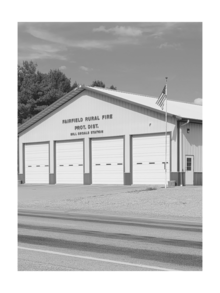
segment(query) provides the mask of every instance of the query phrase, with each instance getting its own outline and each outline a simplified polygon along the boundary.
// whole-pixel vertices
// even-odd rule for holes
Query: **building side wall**
[[[131,171],[131,159],[130,148],[132,135],[163,133],[165,132],[164,114],[160,113],[108,97],[104,95],[87,91],[81,93],[77,98],[64,105],[58,110],[55,111],[38,123],[22,133],[19,139],[19,174],[23,174],[23,144],[46,141],[50,141],[50,174],[54,174],[54,142],[62,140],[84,139],[84,153],[85,167],[84,171],[86,175],[85,178],[86,182],[89,182],[89,174],[91,170],[90,161],[90,139],[100,137],[110,137],[125,136],[125,172],[128,179]],[[177,131],[176,118],[168,116],[167,131],[171,133],[171,149],[172,153],[171,162],[171,172],[177,172]],[[83,119],[83,122],[64,123],[61,121],[73,118]],[[99,117],[99,120],[93,121],[85,121],[85,117]],[[107,115],[112,115],[112,119],[106,119]],[[83,127],[82,130],[76,129],[76,127]],[[91,133],[91,131],[100,131],[97,133]]]
[[[199,173],[203,172],[202,171],[202,124],[190,123],[180,128],[182,131],[182,142],[181,140],[182,146],[182,157],[180,158],[182,162],[181,161],[182,168],[181,170],[185,171],[186,167],[185,162],[185,156],[188,155],[193,155],[194,157],[194,172]],[[187,130],[189,130],[189,133],[187,133]]]

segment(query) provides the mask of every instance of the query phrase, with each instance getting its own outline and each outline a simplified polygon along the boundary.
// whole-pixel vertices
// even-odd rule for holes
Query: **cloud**
[[[55,43],[61,44],[66,47],[71,47],[87,49],[109,49],[112,47],[106,42],[105,42],[97,40],[76,40],[66,39],[63,37],[61,37],[50,32],[47,32],[43,30],[34,28],[35,27],[28,27],[27,30],[28,33],[37,38],[42,40],[49,41]]]
[[[138,23],[127,25],[126,24],[113,26],[109,28],[103,25],[92,29],[93,32],[102,32],[109,36],[105,38],[100,38],[99,33],[97,39],[94,39],[92,35],[87,35],[84,39],[78,37],[74,38],[69,29],[68,34],[64,34],[63,31],[64,27],[62,27],[62,35],[59,30],[55,30],[54,26],[43,24],[45,25],[37,25],[32,23],[28,23],[28,25],[24,25],[24,29],[27,33],[35,38],[35,42],[39,40],[52,43],[57,46],[59,45],[65,50],[73,48],[88,50],[98,49],[103,50],[110,50],[116,46],[131,45],[137,45],[144,42],[149,40],[160,39],[166,34],[170,33],[180,27],[177,23]],[[59,52],[49,52],[49,48],[46,47],[43,49],[45,58],[48,58],[49,53],[57,54],[59,53],[61,60],[63,55]],[[164,43],[160,45],[160,48],[164,48],[173,47],[177,48],[180,45],[176,44],[168,44],[164,42]],[[37,57],[35,53],[36,59]]]
[[[146,35],[148,38],[159,39],[163,38],[164,36],[172,33],[177,30],[179,30],[182,25],[182,23],[172,22],[153,22],[149,23],[141,23],[139,24],[142,31],[144,35]]]
[[[81,40],[77,40],[69,38],[68,39],[62,36],[56,35],[53,33],[43,30],[39,28],[32,27],[28,27],[27,32],[36,38],[40,39],[41,40],[52,42],[55,44],[57,44],[61,45],[67,49],[68,48],[80,48],[89,50],[94,49],[111,50],[114,46],[119,45],[123,45],[132,44],[134,45],[139,43],[137,39],[138,38],[131,38],[131,34],[132,36],[140,34],[139,29],[132,28],[116,27],[115,33],[118,37],[115,39],[106,39],[94,40],[96,39],[88,40],[89,39]]]
[[[35,28],[31,26],[28,26],[27,28],[27,32],[33,36],[39,39],[45,40],[47,41],[51,41],[57,43],[61,43],[62,40],[63,39],[57,36],[52,33],[50,33],[44,30]]]
[[[59,70],[63,71],[61,70],[66,70],[67,68],[67,67],[63,65],[59,67]]]
[[[169,44],[166,42],[164,43],[162,43],[159,47],[159,49],[168,48],[179,49],[180,48],[180,44],[174,43],[173,44]]]
[[[201,105],[202,105],[202,98],[197,98],[194,100],[194,104]]]
[[[21,53],[20,51],[18,58],[20,60],[28,60],[45,59],[55,59],[65,61],[68,59],[66,57],[58,54],[54,54],[43,52],[39,52],[33,53],[35,52],[31,52]]]
[[[66,51],[66,48],[63,46],[57,45],[51,44],[53,45],[45,44],[36,44],[34,45],[30,45],[30,49],[31,49],[38,52],[51,53],[57,53],[62,51]]]
[[[72,47],[74,47],[86,49],[109,49],[111,48],[110,44],[109,44],[106,42],[94,40],[83,40],[85,41],[80,41],[70,42],[68,45]]]
[[[87,74],[88,72],[94,70],[91,68],[89,68],[85,66],[80,66],[80,69],[86,72]]]
[[[120,36],[135,37],[142,35],[142,30],[140,28],[132,27],[117,26],[113,28],[106,29],[104,26],[100,26],[99,28],[95,28],[94,27],[93,32],[99,32],[112,33],[112,34]]]
[[[66,51],[66,48],[62,46],[58,45],[39,44],[35,44],[31,45],[25,44],[21,45],[21,43],[18,48],[18,59],[21,60],[27,60],[46,59],[50,59],[67,60],[67,58],[60,52]]]

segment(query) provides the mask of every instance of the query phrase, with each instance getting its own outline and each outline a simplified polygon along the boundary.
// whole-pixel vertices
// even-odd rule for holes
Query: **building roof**
[[[119,91],[104,88],[94,87],[86,87],[92,90],[94,90],[101,93],[108,94],[117,98],[119,98],[130,102],[133,103],[150,108],[157,111],[163,112],[160,107],[156,104],[158,97],[154,97],[146,96],[130,93]],[[194,104],[169,100],[168,98],[167,103],[167,112],[168,114],[177,116],[181,118],[196,120],[202,120],[202,106]]]
[[[39,121],[69,101],[82,92],[86,90],[98,93],[104,94],[111,97],[129,102],[143,107],[143,106],[159,112],[163,112],[160,107],[156,104],[157,98],[130,93],[114,90],[103,88],[95,87],[83,86],[75,89],[70,92],[62,97],[58,100],[46,108],[29,120],[19,126],[18,130],[18,134],[19,134]],[[174,115],[180,118],[196,120],[202,120],[202,106],[193,104],[186,103],[182,102],[172,101],[168,99],[167,104],[167,111],[168,115]]]

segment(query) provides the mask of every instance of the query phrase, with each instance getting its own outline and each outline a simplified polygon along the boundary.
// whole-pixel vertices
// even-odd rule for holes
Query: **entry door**
[[[81,141],[78,141],[74,142],[57,142],[56,145],[56,183],[69,184],[83,184],[83,142]]]
[[[123,184],[123,139],[113,139],[93,140],[92,143],[92,184]]]
[[[194,174],[194,157],[192,156],[187,155],[186,158],[185,167],[186,165],[185,176],[185,185],[193,185],[194,177],[193,178]]]

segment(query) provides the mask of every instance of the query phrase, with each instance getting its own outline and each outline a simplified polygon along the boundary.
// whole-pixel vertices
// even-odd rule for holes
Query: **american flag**
[[[162,109],[163,111],[165,101],[167,97],[167,90],[166,85],[165,85],[161,94],[156,102],[156,104],[160,106]]]

